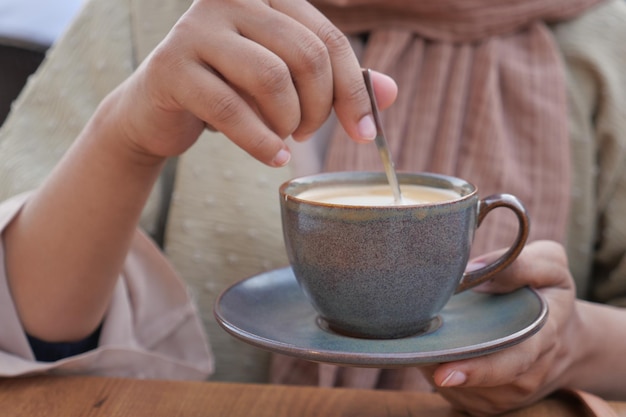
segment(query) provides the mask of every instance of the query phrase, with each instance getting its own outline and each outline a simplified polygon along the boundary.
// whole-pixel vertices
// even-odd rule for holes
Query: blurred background
[[[18,95],[25,84],[29,76],[36,70],[43,60],[46,52],[63,33],[73,18],[87,0],[0,0],[0,126],[2,125],[10,109],[11,104]]]

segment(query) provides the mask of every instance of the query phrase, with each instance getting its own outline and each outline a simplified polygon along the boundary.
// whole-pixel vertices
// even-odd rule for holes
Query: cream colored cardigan
[[[213,318],[212,309],[217,295],[232,282],[287,264],[282,241],[277,189],[281,182],[295,175],[294,167],[279,169],[268,168],[254,160],[218,133],[207,133],[177,162],[172,192],[166,174],[155,188],[140,225],[152,235],[158,235],[159,224],[165,224],[164,252],[190,288],[209,338],[215,358],[214,379],[234,381],[267,381],[268,354],[236,340],[220,329]],[[575,21],[553,28],[565,59],[572,114],[571,123],[575,185],[572,189],[572,211],[568,249],[572,267],[581,295],[593,294],[605,300],[626,294],[626,221],[622,219],[626,209],[626,176],[623,171],[626,152],[626,6],[622,0],[613,0]],[[191,3],[187,0],[92,0],[68,33],[52,51],[38,74],[30,81],[0,133],[0,200],[37,186],[59,159],[105,95],[132,72],[166,33]],[[6,340],[21,337],[19,326],[9,332],[0,328],[0,347],[6,346]],[[320,156],[303,148],[296,150],[294,161]],[[0,302],[0,315],[3,321],[13,312]],[[23,359],[28,363],[27,347],[22,346]]]

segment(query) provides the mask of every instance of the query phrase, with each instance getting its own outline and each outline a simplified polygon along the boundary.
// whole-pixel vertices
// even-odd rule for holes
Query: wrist
[[[161,168],[168,156],[155,154],[138,144],[142,141],[136,137],[141,133],[132,124],[133,115],[126,111],[121,103],[123,98],[117,89],[101,102],[88,127],[94,134],[89,136],[101,138],[101,145],[122,161],[138,168],[143,167],[148,169]]]
[[[581,300],[575,300],[573,312],[568,324],[568,328],[562,340],[565,345],[565,349],[568,358],[565,362],[566,364],[562,380],[560,385],[564,388],[583,389],[581,382],[585,377],[584,373],[586,369],[585,365],[593,356],[593,346],[591,342],[596,336],[594,333],[594,323],[587,313],[588,306],[586,302]]]
[[[626,340],[623,336],[623,323],[626,318],[624,309],[607,305],[578,300],[576,300],[576,309],[579,325],[570,330],[574,335],[570,340],[572,355],[571,365],[567,369],[564,387],[585,390],[609,399],[626,398],[626,387],[614,383],[618,380],[622,380],[626,374],[626,365],[622,359],[623,353],[626,349]]]

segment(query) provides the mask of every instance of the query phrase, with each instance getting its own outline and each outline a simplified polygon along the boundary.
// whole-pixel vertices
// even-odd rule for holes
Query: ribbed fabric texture
[[[526,206],[531,217],[530,240],[547,239],[563,242],[566,234],[570,186],[570,164],[567,98],[561,58],[546,24],[573,17],[600,0],[501,1],[497,0],[448,0],[418,1],[325,0],[313,2],[348,35],[369,34],[361,65],[390,74],[400,86],[397,102],[383,113],[385,130],[398,171],[427,171],[459,176],[477,185],[481,196],[504,192],[516,195]],[[354,144],[339,126],[331,141],[326,157],[325,170],[383,170],[376,147]],[[486,218],[488,227],[481,227],[473,248],[473,256],[509,245],[517,227],[516,219],[505,210],[497,210]]]

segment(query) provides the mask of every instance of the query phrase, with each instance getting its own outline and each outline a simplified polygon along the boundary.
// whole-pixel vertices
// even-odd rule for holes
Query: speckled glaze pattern
[[[296,179],[282,185],[280,189],[284,239],[289,259],[298,282],[315,309],[334,331],[365,338],[397,338],[418,333],[426,329],[459,287],[468,258],[482,203],[474,186],[457,178],[422,173],[418,174],[400,173],[399,178],[400,184],[415,184],[455,190],[461,196],[457,199],[445,202],[411,206],[346,206],[305,201],[294,197],[304,190],[322,185],[342,185],[360,183],[386,183],[384,173],[342,172],[323,174]],[[472,283],[482,281],[482,277],[474,273]]]

